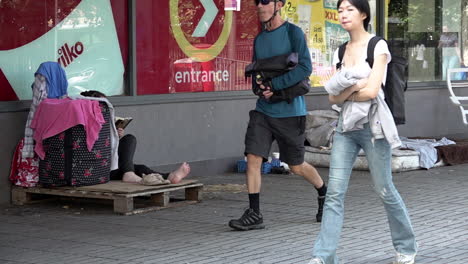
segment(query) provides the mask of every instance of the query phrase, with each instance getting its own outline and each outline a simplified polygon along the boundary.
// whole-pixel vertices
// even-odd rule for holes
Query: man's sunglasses
[[[273,2],[277,2],[277,0],[255,0],[256,5],[258,6],[259,2],[260,3],[263,5],[268,5],[269,3],[275,1]]]

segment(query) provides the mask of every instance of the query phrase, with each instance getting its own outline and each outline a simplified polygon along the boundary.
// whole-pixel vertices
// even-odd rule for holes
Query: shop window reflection
[[[212,92],[227,91],[251,90],[251,82],[244,77],[244,67],[252,61],[253,38],[257,35],[259,28],[254,1],[242,0],[240,12],[224,10],[224,0],[215,0],[205,9],[199,0],[178,1],[174,0],[167,1],[154,5],[154,1],[142,0],[137,2],[137,15],[140,19],[140,23],[137,29],[137,65],[138,95],[176,93]],[[211,12],[208,17],[215,15],[212,20],[203,18],[206,12]],[[161,10],[170,10],[170,12],[161,12]],[[232,22],[230,27],[224,26]],[[161,14],[156,17],[154,13]]]
[[[128,55],[128,0],[95,1],[91,0],[74,0],[66,1],[48,0],[26,1],[4,0],[0,2],[0,31],[4,37],[0,38],[0,101],[30,100],[32,96],[30,86],[34,79],[34,72],[43,61],[57,61],[65,70],[69,84],[67,93],[74,96],[84,90],[99,90],[108,95],[123,95],[125,81],[124,78]]]
[[[466,11],[468,0],[387,0],[388,7],[387,26],[387,35],[392,52],[408,58],[408,75],[409,81],[417,82],[442,81],[446,80],[446,75],[447,69],[465,67],[464,62],[464,57],[468,55],[465,47],[466,37],[466,30],[463,24],[466,19]],[[466,75],[459,74],[451,77],[455,80],[462,80],[466,79]]]

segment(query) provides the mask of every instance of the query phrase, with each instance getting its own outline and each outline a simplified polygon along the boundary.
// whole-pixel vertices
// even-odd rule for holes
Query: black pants
[[[118,162],[118,169],[110,171],[110,180],[122,180],[124,173],[131,171],[135,172],[138,176],[142,176],[144,174],[158,173],[162,175],[164,179],[168,179],[169,173],[163,173],[157,172],[151,169],[145,165],[139,164],[134,164],[133,160],[136,149],[137,142],[136,137],[130,134],[123,136],[119,141],[118,153],[119,157]]]

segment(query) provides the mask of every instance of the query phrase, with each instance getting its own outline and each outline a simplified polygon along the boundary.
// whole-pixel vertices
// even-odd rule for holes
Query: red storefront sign
[[[241,0],[241,11],[224,11],[224,0],[166,0],[162,1],[140,0],[136,2],[136,36],[137,82],[139,95],[184,92],[201,92],[251,89],[244,77],[244,67],[251,61],[253,39],[259,30],[254,1]],[[0,7],[0,30],[3,36],[0,40],[0,52],[17,49],[40,38],[68,17],[83,1],[79,0],[62,1],[48,0],[26,1],[20,5],[14,0],[5,0]],[[123,63],[125,67],[125,75],[128,75],[127,61],[128,57],[128,0],[110,0]],[[67,67],[87,51],[88,47],[79,40],[56,43],[55,57],[58,62]],[[0,67],[0,101],[19,99],[1,68]],[[100,21],[99,10],[81,15],[88,20]],[[33,79],[29,74],[24,77]],[[83,37],[87,36],[85,31]]]
[[[148,0],[139,0],[137,4],[137,15],[139,22],[137,29],[137,39],[138,95],[186,92],[200,92],[250,89],[250,85],[245,79],[243,74],[245,66],[251,61],[252,53],[253,39],[258,32],[258,23],[254,1],[242,0],[242,8],[240,12],[224,10],[224,0],[171,0],[159,2]],[[206,19],[208,13],[215,15],[213,20]],[[206,29],[200,34],[200,28]],[[205,23],[204,27],[199,25]]]

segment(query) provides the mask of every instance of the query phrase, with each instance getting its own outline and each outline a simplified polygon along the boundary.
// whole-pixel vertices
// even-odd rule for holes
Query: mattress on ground
[[[419,153],[413,150],[409,150],[394,149],[392,152],[392,172],[407,171],[421,169],[419,165]],[[329,149],[322,149],[309,146],[306,146],[305,161],[315,166],[320,167],[329,167],[331,150]],[[369,170],[367,160],[362,149],[358,156],[354,165],[353,169],[358,170]],[[441,166],[445,165],[443,161],[440,161],[435,164],[435,167]]]

